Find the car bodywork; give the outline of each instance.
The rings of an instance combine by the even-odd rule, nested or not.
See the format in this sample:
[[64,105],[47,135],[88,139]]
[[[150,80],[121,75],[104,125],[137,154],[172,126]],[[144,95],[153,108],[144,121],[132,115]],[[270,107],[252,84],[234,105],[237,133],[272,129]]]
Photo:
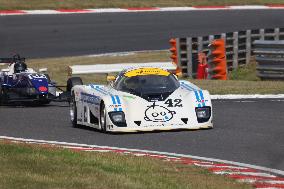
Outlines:
[[5,64],[3,63],[9,64],[7,68],[0,70],[0,99],[2,103],[21,102],[38,102],[42,104],[46,104],[56,97],[55,83],[50,81],[49,75],[43,73],[39,73],[31,68],[25,68],[21,71],[17,72],[15,68],[19,60],[21,64],[25,64],[25,59],[18,56],[17,58],[0,58],[0,63]]
[[[178,79],[166,70],[155,67],[137,67],[124,70],[116,78],[116,80],[108,85],[91,84],[74,86],[71,91],[72,93],[73,103],[70,110],[71,120],[76,124],[83,125],[111,132],[128,132],[144,131],[165,130],[213,128],[212,113],[212,106],[209,92],[201,89],[188,81]],[[142,92],[129,91],[119,88],[119,82],[126,82],[122,79],[136,78],[138,77],[143,79],[151,77],[151,80],[144,84]],[[157,90],[151,89],[149,93],[144,91],[151,86],[155,86],[150,83],[155,83],[159,84],[158,78],[164,79],[170,77],[177,86],[166,92],[167,87],[162,88],[157,85]],[[167,81],[161,80],[160,84],[164,86]],[[152,90],[156,91],[151,93]],[[76,109],[74,112],[74,106]]]

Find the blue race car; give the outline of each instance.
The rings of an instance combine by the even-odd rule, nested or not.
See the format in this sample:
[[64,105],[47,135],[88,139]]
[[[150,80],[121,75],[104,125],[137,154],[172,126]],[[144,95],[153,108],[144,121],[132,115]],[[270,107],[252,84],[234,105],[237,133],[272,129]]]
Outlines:
[[25,58],[21,58],[19,55],[15,55],[11,58],[0,58],[0,63],[7,63],[9,64],[8,68],[0,70],[0,103],[5,104],[16,102],[36,102],[40,104],[48,104],[51,100],[56,99],[56,88],[55,83],[51,81],[48,74],[41,73],[35,72],[32,68],[28,68],[25,62]]

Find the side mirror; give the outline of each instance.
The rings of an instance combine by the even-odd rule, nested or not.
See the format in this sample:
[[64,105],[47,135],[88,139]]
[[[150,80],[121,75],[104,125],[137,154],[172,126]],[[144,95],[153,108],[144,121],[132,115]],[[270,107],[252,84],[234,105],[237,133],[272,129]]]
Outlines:
[[116,77],[114,76],[107,76],[107,80],[108,82],[112,82],[115,81]]

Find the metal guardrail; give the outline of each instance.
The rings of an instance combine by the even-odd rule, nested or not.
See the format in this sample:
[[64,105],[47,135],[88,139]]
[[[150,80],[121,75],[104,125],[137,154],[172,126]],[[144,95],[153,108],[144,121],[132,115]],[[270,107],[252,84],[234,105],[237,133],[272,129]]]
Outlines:
[[262,79],[284,79],[284,40],[275,41],[267,40],[257,40],[253,42],[254,50],[254,55],[255,53],[257,64],[258,62],[257,69],[257,76],[261,78]]
[[249,63],[251,58],[252,52],[252,42],[255,40],[284,40],[284,28],[275,28],[273,29],[259,29],[242,31],[234,32],[223,33],[218,35],[213,35],[197,37],[192,37],[176,38],[177,44],[178,64],[182,70],[183,74],[190,77],[195,77],[196,75],[198,60],[197,62],[197,57],[198,53],[202,52],[207,54],[209,50],[208,45],[215,39],[219,39],[221,38],[225,40],[226,46],[227,67],[229,71],[236,68],[240,65]]

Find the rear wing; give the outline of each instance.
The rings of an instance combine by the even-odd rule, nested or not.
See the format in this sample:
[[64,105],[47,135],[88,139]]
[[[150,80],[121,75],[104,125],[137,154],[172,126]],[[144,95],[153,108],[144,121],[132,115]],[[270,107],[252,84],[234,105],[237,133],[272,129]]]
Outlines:
[[[15,58],[0,58],[0,64],[7,64],[14,63],[15,62]],[[25,58],[20,58],[20,60],[24,62],[25,60]]]
[[69,66],[69,75],[84,74],[95,74],[93,73],[99,74],[103,74],[116,73],[126,69],[144,67],[155,67],[165,69],[171,71],[173,71],[177,69],[177,66],[171,62],[151,62],[149,63],[128,63],[110,64],[106,64],[86,65],[79,65]]

